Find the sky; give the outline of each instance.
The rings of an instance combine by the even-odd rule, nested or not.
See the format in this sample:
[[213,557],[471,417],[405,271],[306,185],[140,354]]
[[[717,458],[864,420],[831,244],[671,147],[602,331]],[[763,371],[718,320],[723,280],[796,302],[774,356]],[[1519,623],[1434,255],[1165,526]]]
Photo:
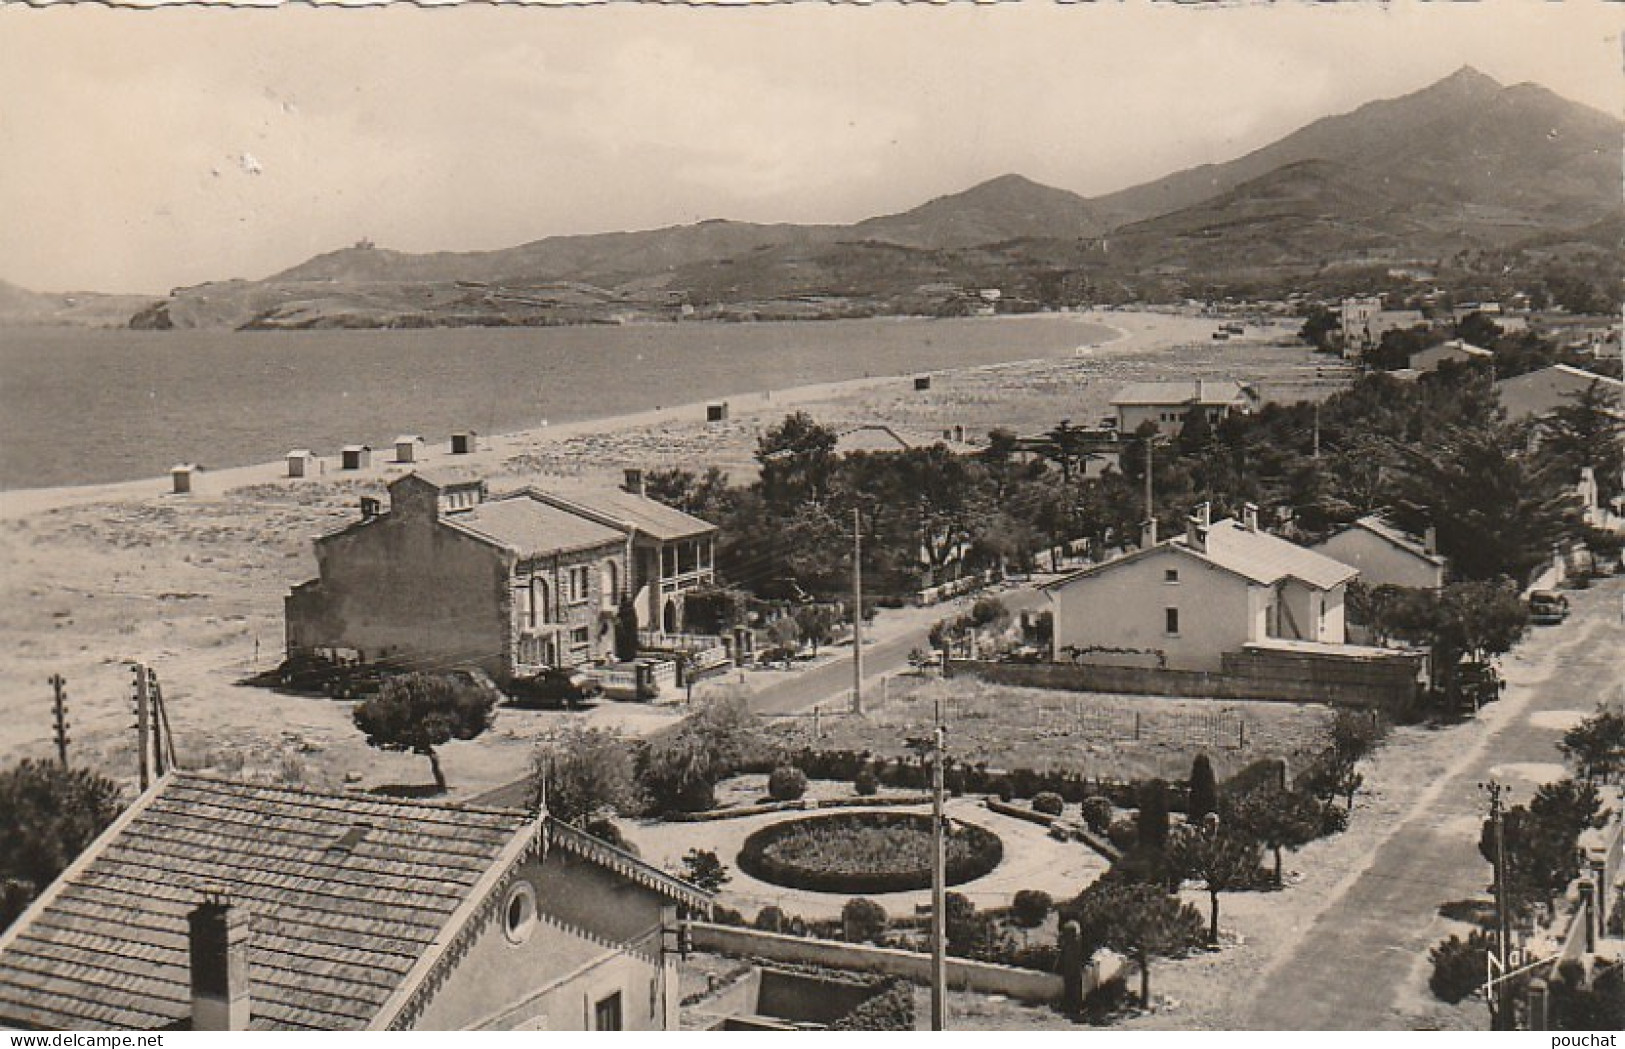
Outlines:
[[1110,192],[1192,165],[1237,157],[1318,118],[1418,89],[1468,64],[1506,84],[1531,81],[1616,116],[1625,108],[1620,46],[1625,4],[1606,0],[1201,5],[1148,3],[1057,4],[1008,4],[722,7],[615,4],[579,8],[437,7],[118,10],[97,4],[0,7],[0,279],[40,291],[156,292],[209,280],[261,278],[362,238],[402,251],[498,249],[557,234],[651,228],[715,218],[768,222],[842,223],[895,212],[1009,172],[1087,195]]

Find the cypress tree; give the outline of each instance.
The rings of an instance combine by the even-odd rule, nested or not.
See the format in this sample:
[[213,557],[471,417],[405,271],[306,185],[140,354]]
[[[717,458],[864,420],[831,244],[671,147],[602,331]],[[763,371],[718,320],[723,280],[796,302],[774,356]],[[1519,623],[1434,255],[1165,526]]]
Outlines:
[[1204,818],[1218,809],[1218,786],[1210,760],[1205,753],[1198,753],[1193,762],[1189,782],[1187,814],[1190,824],[1199,826]]

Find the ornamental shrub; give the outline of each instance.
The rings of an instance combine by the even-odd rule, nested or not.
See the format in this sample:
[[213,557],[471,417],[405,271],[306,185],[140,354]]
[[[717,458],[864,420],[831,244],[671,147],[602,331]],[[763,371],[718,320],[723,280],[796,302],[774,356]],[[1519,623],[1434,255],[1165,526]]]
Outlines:
[[1045,791],[1038,794],[1032,800],[1031,806],[1034,812],[1058,817],[1063,812],[1065,803],[1062,797],[1057,793]]
[[773,933],[779,933],[784,931],[788,921],[786,913],[776,905],[767,905],[760,910],[753,924],[756,930]]
[[807,775],[799,769],[792,766],[780,766],[771,772],[768,782],[768,794],[776,801],[790,801],[799,799],[805,794],[808,784]]
[[1452,1004],[1461,1001],[1482,985],[1486,978],[1486,957],[1490,948],[1490,935],[1482,930],[1473,930],[1464,941],[1454,934],[1431,949],[1428,955],[1434,964],[1429,980],[1429,988],[1437,998]]
[[1112,845],[1122,851],[1126,851],[1133,847],[1138,841],[1138,825],[1136,819],[1125,815],[1114,820],[1108,825],[1107,836]]
[[865,797],[877,795],[879,784],[876,775],[870,768],[864,767],[853,777],[853,787],[856,794]]
[[831,1031],[912,1031],[915,1027],[914,987],[904,980],[893,980],[887,990],[865,1001],[850,1013],[829,1026]]
[[1114,812],[1114,808],[1110,800],[1098,795],[1085,798],[1082,803],[1082,815],[1088,827],[1096,834],[1105,834],[1110,826]]
[[889,917],[881,905],[867,898],[858,897],[847,901],[841,912],[843,934],[845,939],[851,942],[873,942],[885,932]]

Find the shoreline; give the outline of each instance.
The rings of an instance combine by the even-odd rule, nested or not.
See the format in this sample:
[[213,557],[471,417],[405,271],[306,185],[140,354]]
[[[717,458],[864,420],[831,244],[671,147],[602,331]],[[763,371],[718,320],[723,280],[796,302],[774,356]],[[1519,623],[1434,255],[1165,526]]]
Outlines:
[[[173,494],[169,474],[122,481],[0,490],[0,520],[11,520],[60,509],[108,501],[160,498],[202,501],[221,497],[234,488],[263,483],[317,483],[346,480],[381,481],[417,468],[465,464],[500,474],[506,458],[547,444],[687,423],[706,425],[706,407],[720,402],[729,405],[731,423],[879,389],[913,375],[948,376],[986,374],[1078,359],[1105,351],[1130,352],[1142,341],[1157,341],[1167,314],[1091,312],[1065,315],[1106,330],[1109,334],[1098,342],[1082,342],[1064,355],[1029,358],[937,370],[866,376],[711,399],[629,413],[532,426],[496,434],[479,435],[475,452],[453,455],[443,441],[412,463],[395,462],[393,447],[373,449],[373,464],[360,470],[327,469],[327,464],[338,465],[338,456],[320,456],[320,472],[301,478],[287,478],[285,459],[211,470],[203,467],[193,477],[191,494]],[[1130,321],[1132,330],[1112,321]],[[1035,314],[1052,320],[1057,314]]]

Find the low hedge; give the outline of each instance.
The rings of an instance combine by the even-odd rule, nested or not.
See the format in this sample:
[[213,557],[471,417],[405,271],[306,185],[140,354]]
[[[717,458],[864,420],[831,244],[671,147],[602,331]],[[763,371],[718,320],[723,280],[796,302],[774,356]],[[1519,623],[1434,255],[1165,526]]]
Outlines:
[[[982,763],[967,764],[950,761],[944,776],[952,793],[989,794],[1030,799],[1044,792],[1058,793],[1066,804],[1076,804],[1091,796],[1104,796],[1120,809],[1137,807],[1139,782],[1089,777],[1068,770],[1020,768],[1002,771]],[[807,747],[788,755],[788,762],[805,771],[810,778],[852,781],[861,769],[870,771],[882,786],[909,789],[930,789],[930,771],[914,756],[879,757],[871,752],[842,749],[816,749]],[[1171,811],[1185,812],[1187,791],[1184,782],[1170,782],[1166,791]],[[772,771],[766,764],[748,771]]]
[[[758,830],[746,839],[735,862],[741,871],[762,881],[795,889],[853,895],[879,894],[928,888],[932,880],[929,860],[916,867],[890,870],[842,870],[842,857],[830,855],[826,866],[809,866],[776,853],[774,847],[796,836],[822,832],[838,835],[843,828],[868,831],[915,831],[929,841],[930,816],[918,813],[857,811],[808,817],[780,822]],[[961,884],[985,876],[1003,860],[1003,843],[996,834],[971,824],[956,823],[950,836],[946,876],[948,885]]]

